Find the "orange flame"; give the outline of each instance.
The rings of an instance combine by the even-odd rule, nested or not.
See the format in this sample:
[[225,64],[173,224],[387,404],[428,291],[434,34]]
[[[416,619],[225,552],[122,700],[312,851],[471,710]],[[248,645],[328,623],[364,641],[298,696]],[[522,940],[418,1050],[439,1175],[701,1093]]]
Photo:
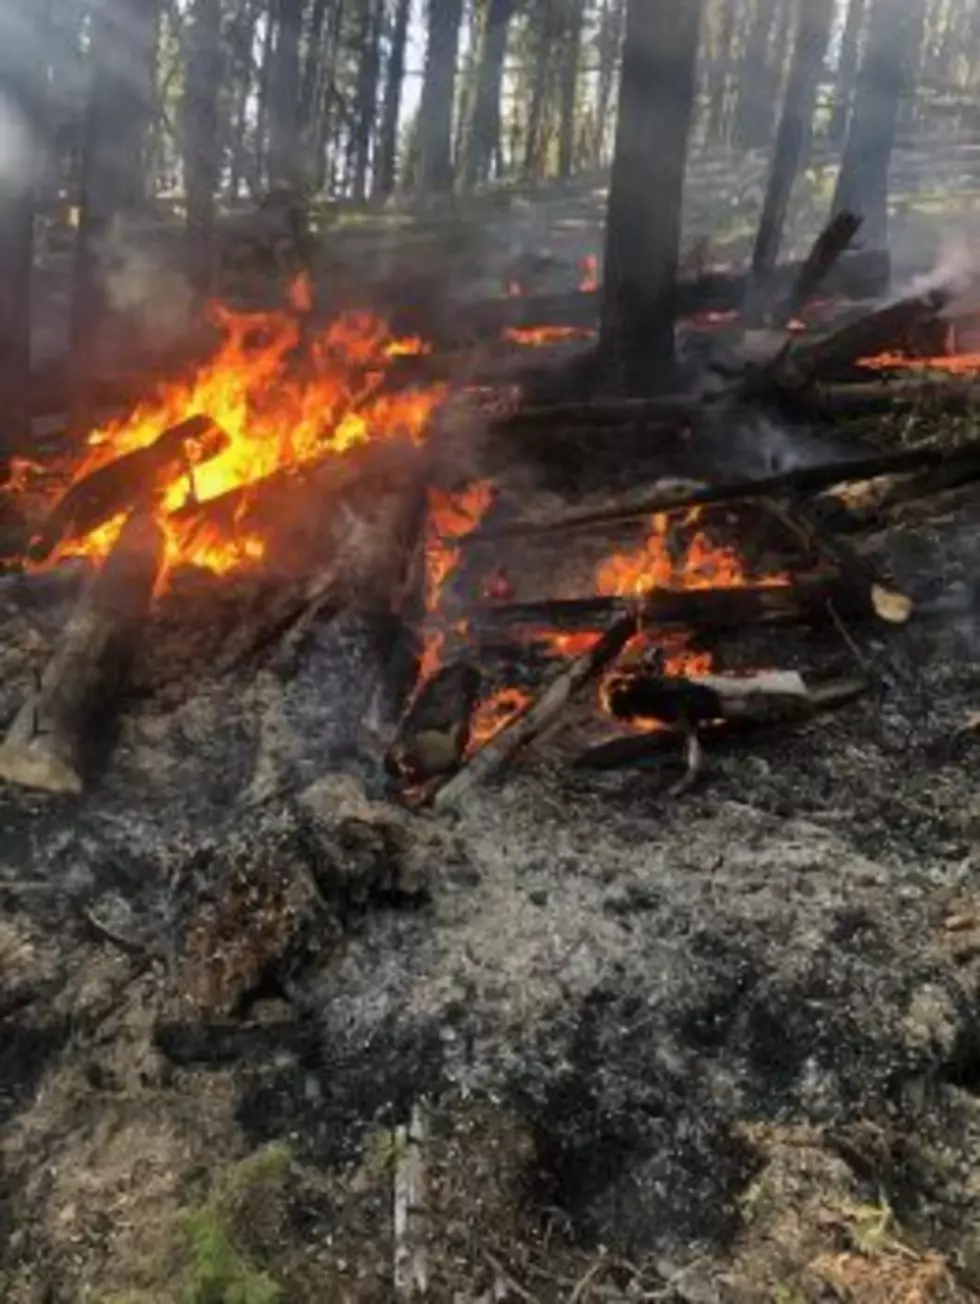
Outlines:
[[[191,499],[203,504],[230,491],[255,486],[276,472],[303,467],[377,439],[407,438],[416,443],[423,438],[429,417],[446,392],[442,385],[395,394],[379,394],[389,358],[426,351],[422,340],[390,338],[385,323],[363,312],[347,312],[306,340],[300,315],[312,309],[312,288],[303,276],[290,288],[287,311],[242,313],[216,303],[210,313],[224,336],[215,356],[188,380],[169,383],[126,418],[92,432],[88,452],[74,472],[73,483],[124,454],[150,446],[166,429],[195,414],[209,415],[228,436],[228,446],[213,458],[174,475],[161,497],[163,522]],[[266,543],[259,537],[228,539],[220,535],[187,543],[173,524],[167,530],[169,563],[191,563],[220,573],[262,558]],[[110,522],[57,553],[103,556],[118,533],[119,524]]]
[[541,347],[569,340],[594,339],[597,333],[593,328],[554,325],[524,328],[506,328],[503,333],[503,337],[510,342],[524,346]]

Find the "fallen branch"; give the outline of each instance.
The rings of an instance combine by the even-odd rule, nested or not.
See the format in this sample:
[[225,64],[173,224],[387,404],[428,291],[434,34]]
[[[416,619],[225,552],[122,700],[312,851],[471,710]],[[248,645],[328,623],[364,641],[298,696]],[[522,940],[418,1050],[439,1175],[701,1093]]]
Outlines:
[[[643,520],[656,512],[687,509],[699,506],[774,497],[787,493],[816,494],[850,482],[869,480],[882,476],[923,470],[940,465],[955,454],[932,443],[907,449],[812,466],[799,467],[766,477],[733,481],[693,491],[654,491],[649,497],[610,507],[576,513],[541,521],[516,521],[496,526],[482,527],[466,539],[465,546],[475,546],[505,538],[530,537],[552,533],[562,533]],[[963,458],[967,447],[973,455],[980,455],[980,441],[972,441],[954,452]]]
[[819,290],[830,275],[831,271],[853,240],[863,223],[863,218],[844,210],[833,218],[819,235],[798,272],[786,297],[770,316],[771,324],[783,326],[797,316],[806,304]]
[[436,809],[443,810],[458,806],[476,788],[496,774],[521,750],[552,725],[575,695],[616,659],[638,630],[635,611],[618,616],[589,651],[574,659],[546,684],[525,708],[477,751],[460,771],[435,792],[433,803]]
[[0,779],[55,793],[81,793],[87,757],[91,742],[90,729],[101,706],[117,686],[133,648],[133,642],[146,615],[164,557],[164,535],[151,514],[142,511],[130,517],[88,591],[81,596],[65,628],[57,648],[40,679],[39,685],[23,704],[0,747]]
[[[719,716],[701,725],[700,734],[703,741],[713,744],[748,735],[753,736],[761,729],[783,723],[798,724],[821,712],[838,709],[856,700],[868,691],[868,682],[861,679],[842,679],[808,687],[806,699],[787,698],[778,709],[774,709],[774,699],[765,695],[757,696],[753,707],[744,698],[737,711],[732,707],[732,714]],[[677,734],[668,729],[626,734],[590,748],[575,757],[574,767],[602,770],[645,764],[664,752],[676,750]],[[723,712],[729,708],[721,701],[717,704]]]
[[395,1131],[396,1156],[393,1187],[393,1233],[394,1249],[393,1282],[396,1298],[408,1300],[424,1299],[428,1292],[426,1180],[424,1150],[427,1132],[425,1114],[421,1105],[417,1103],[413,1106],[408,1126],[399,1126]]
[[152,444],[125,454],[94,470],[74,483],[56,505],[31,543],[30,554],[35,561],[45,560],[59,545],[80,539],[118,515],[147,505],[177,476],[185,471],[191,479],[194,467],[214,458],[228,446],[228,437],[209,416],[199,413],[165,430]]

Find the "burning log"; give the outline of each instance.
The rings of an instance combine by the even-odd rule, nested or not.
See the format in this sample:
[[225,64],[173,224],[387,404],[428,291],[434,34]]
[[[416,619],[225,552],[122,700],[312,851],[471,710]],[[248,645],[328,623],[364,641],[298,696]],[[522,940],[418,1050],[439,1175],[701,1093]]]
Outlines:
[[433,801],[436,809],[445,810],[459,805],[476,788],[501,770],[514,756],[554,723],[577,693],[612,664],[637,632],[636,612],[629,612],[619,616],[599,638],[593,647],[564,666],[517,715],[484,744],[453,777],[435,792]]
[[657,512],[687,509],[699,506],[776,497],[785,494],[818,494],[848,483],[937,467],[954,457],[964,457],[968,448],[972,456],[980,456],[980,441],[971,441],[956,450],[945,450],[932,443],[901,450],[812,466],[799,467],[770,476],[712,485],[694,492],[654,492],[648,498],[632,501],[624,505],[574,513],[544,521],[515,521],[491,527],[482,527],[466,540],[468,546],[494,542],[502,538],[531,537],[543,534],[573,532],[643,520]]
[[523,628],[531,641],[544,628],[563,632],[586,631],[599,628],[606,620],[632,612],[640,628],[664,629],[678,627],[711,633],[749,627],[818,623],[826,619],[829,603],[842,615],[861,615],[867,611],[867,598],[857,597],[849,586],[842,585],[836,577],[819,577],[782,585],[680,590],[653,589],[638,602],[616,597],[598,597],[575,600],[487,604],[476,617],[472,625],[477,636],[498,635],[503,628],[515,641]]
[[772,361],[747,382],[750,392],[761,393],[769,386],[790,391],[802,389],[821,378],[831,378],[860,360],[897,347],[918,327],[935,317],[948,304],[950,295],[945,291],[938,289],[927,293],[898,300],[865,314],[818,338],[793,341]]
[[[551,325],[594,328],[598,323],[601,289],[536,296],[517,296],[460,306],[451,319],[452,338],[494,336],[507,329],[522,329]],[[701,313],[739,312],[742,308],[753,283],[750,274],[709,273],[696,279],[679,282],[677,293],[677,315],[683,317]],[[824,284],[826,294],[852,300],[876,298],[886,290],[890,274],[889,255],[876,250],[863,250],[840,258],[827,274]],[[777,299],[788,296],[802,274],[802,264],[792,262],[777,269],[769,283],[769,292]],[[410,334],[419,329],[430,336],[438,335],[431,323],[414,320],[409,310],[394,327],[399,333]]]
[[479,670],[466,662],[456,662],[441,668],[425,682],[411,706],[385,759],[386,768],[392,776],[414,784],[452,773],[459,767],[469,743],[471,719],[479,697],[481,678]]
[[51,512],[31,546],[31,556],[35,561],[45,560],[60,544],[80,539],[118,515],[148,503],[185,469],[192,478],[193,467],[214,458],[228,446],[228,437],[208,415],[200,414],[186,419],[164,431],[152,444],[123,455],[96,469],[72,485]]
[[[713,743],[755,733],[774,724],[802,722],[821,712],[838,709],[864,695],[868,689],[867,681],[860,679],[841,679],[807,687],[805,697],[788,696],[779,701],[777,695],[764,692],[745,695],[740,699],[737,693],[720,696],[714,706],[720,713],[703,722],[699,730],[700,739]],[[574,762],[577,768],[607,770],[645,763],[676,744],[676,733],[666,729],[634,733],[602,743],[581,753]],[[733,685],[746,681],[732,680]]]
[[112,692],[123,674],[139,627],[145,617],[164,558],[164,534],[149,512],[133,513],[87,592],[81,596],[64,630],[59,645],[40,678],[36,691],[24,702],[0,748],[0,779],[53,793],[79,794],[83,789],[85,765],[91,739],[88,733],[99,707]]

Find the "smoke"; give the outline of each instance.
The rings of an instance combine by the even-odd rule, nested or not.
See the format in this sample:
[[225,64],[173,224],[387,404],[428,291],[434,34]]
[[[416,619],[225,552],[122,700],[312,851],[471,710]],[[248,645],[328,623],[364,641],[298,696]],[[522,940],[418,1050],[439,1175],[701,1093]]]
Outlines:
[[27,190],[33,183],[36,175],[39,150],[38,140],[30,125],[17,105],[10,97],[0,92],[0,184],[7,192]]
[[187,332],[193,320],[194,294],[186,276],[177,266],[177,252],[160,241],[160,248],[152,248],[145,226],[142,231],[130,220],[120,218],[114,222],[100,252],[106,293],[111,309],[158,344],[174,342]]

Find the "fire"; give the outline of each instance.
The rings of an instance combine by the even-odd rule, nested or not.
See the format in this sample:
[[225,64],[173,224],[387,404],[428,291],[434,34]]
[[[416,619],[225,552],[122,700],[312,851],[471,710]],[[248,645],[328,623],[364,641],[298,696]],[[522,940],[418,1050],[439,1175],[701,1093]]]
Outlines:
[[580,262],[581,278],[578,289],[583,292],[595,292],[598,288],[598,260],[595,254],[588,254]]
[[552,325],[548,326],[521,328],[506,328],[503,333],[503,337],[510,342],[524,346],[541,347],[565,341],[594,339],[597,335],[594,329],[583,327]]
[[423,645],[417,677],[417,689],[440,667],[447,637],[450,632],[464,638],[469,629],[465,620],[454,621],[447,627],[443,619],[437,627],[431,617],[442,616],[447,581],[456,569],[460,556],[460,541],[475,530],[494,500],[495,490],[490,481],[477,481],[457,493],[434,487],[429,490],[427,526],[425,545],[425,608],[428,621],[423,633]]
[[659,512],[652,519],[650,533],[639,549],[610,557],[599,566],[596,577],[598,593],[606,596],[639,597],[654,589],[685,590],[712,588],[757,587],[774,587],[788,584],[788,577],[780,575],[757,578],[748,575],[738,555],[733,549],[712,543],[703,530],[696,530],[685,546],[680,539],[681,532],[698,525],[704,509],[696,506],[688,512],[676,531],[671,532],[668,514]]
[[498,733],[528,705],[531,699],[530,694],[521,688],[507,687],[499,690],[481,702],[474,712],[471,722],[468,749],[469,754],[481,748]]
[[[422,340],[391,338],[384,323],[367,313],[346,312],[312,336],[304,316],[313,307],[310,282],[300,277],[290,290],[288,309],[276,312],[239,312],[219,304],[211,305],[211,316],[223,335],[215,356],[188,379],[167,384],[126,418],[91,432],[87,454],[73,471],[72,484],[125,454],[148,447],[168,428],[195,414],[209,415],[228,437],[227,447],[213,458],[175,473],[161,494],[161,515],[167,535],[169,564],[195,564],[219,573],[262,558],[266,544],[258,536],[186,540],[170,517],[188,502],[206,503],[233,490],[249,489],[276,473],[309,466],[331,455],[341,456],[372,440],[399,438],[421,441],[433,410],[444,396],[444,385],[393,394],[381,393],[389,359],[427,351]],[[103,557],[118,532],[119,522],[110,522],[57,553]]]
[[871,357],[861,359],[858,365],[868,370],[885,370],[900,369],[919,372],[944,371],[951,374],[968,375],[980,372],[980,353],[975,352],[922,358],[910,356],[900,352],[887,352]]

